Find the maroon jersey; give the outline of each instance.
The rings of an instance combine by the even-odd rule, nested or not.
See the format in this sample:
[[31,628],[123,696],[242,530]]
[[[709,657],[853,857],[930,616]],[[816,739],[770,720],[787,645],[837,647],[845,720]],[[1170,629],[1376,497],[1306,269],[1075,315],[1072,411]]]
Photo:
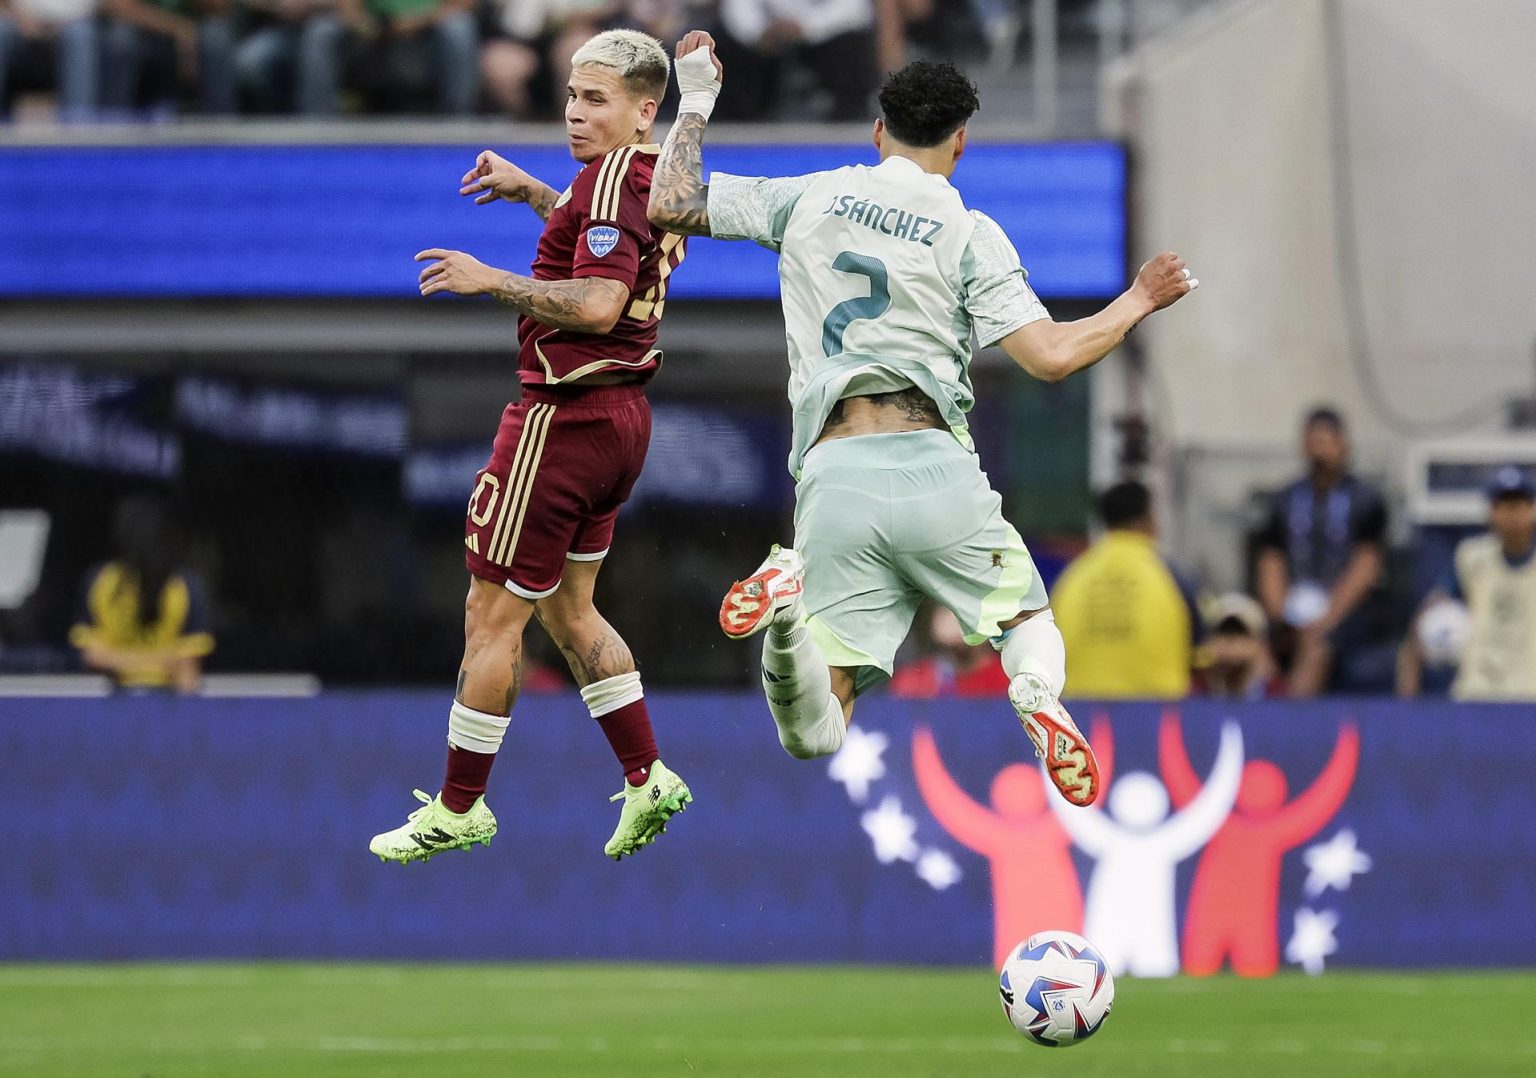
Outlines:
[[519,376],[522,383],[552,385],[576,380],[597,372],[632,372],[638,381],[647,381],[660,366],[661,353],[656,347],[658,322],[662,314],[669,276],[685,257],[685,238],[653,227],[647,219],[648,191],[660,146],[632,145],[618,148],[585,166],[558,200],[539,242],[531,276],[540,280],[569,280],[596,276],[619,281],[630,291],[622,316],[606,335],[552,328],[526,315],[519,322]]

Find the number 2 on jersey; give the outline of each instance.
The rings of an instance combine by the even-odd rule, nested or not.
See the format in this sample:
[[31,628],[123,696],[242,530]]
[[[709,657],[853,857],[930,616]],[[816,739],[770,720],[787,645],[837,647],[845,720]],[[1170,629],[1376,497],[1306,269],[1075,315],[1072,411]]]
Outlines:
[[891,305],[887,269],[884,263],[876,257],[845,251],[838,255],[832,266],[836,271],[864,276],[869,280],[869,295],[848,300],[833,307],[824,321],[822,343],[824,354],[830,358],[843,352],[843,336],[851,322],[880,317]]

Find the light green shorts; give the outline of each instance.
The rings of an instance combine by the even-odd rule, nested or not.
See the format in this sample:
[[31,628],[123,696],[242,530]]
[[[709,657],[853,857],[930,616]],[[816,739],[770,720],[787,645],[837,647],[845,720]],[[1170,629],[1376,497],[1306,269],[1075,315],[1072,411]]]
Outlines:
[[795,544],[806,564],[804,600],[810,632],[831,666],[856,667],[857,691],[891,674],[896,652],[906,637],[923,596],[930,597],[956,614],[970,644],[978,644],[999,633],[999,623],[1048,604],[1045,588],[1017,531],[1001,516],[1001,497],[993,491],[975,456],[946,431],[924,430],[838,439],[818,445],[807,454],[797,489]]

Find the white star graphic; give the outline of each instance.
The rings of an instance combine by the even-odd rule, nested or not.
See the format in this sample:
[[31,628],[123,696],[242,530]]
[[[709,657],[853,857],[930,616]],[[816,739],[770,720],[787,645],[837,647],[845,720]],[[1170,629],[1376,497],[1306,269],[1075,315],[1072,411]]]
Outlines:
[[904,812],[900,802],[895,796],[887,795],[877,808],[863,813],[861,817],[861,824],[873,843],[875,855],[882,864],[888,864],[898,860],[910,862],[918,857],[918,846],[914,838],[917,822]]
[[1319,912],[1303,907],[1296,910],[1292,935],[1287,944],[1285,953],[1287,961],[1299,964],[1308,974],[1315,975],[1323,973],[1325,957],[1334,954],[1337,949],[1335,933],[1339,918],[1331,909]]
[[936,848],[930,848],[923,851],[914,870],[918,876],[936,890],[944,890],[961,880],[962,873],[953,859],[947,852]]
[[849,725],[842,748],[829,760],[828,776],[844,785],[851,800],[856,804],[862,804],[868,795],[871,784],[886,775],[886,768],[883,762],[883,754],[889,744],[889,738],[882,732],[866,732],[856,725]]
[[1340,891],[1348,891],[1354,875],[1369,872],[1373,863],[1371,857],[1358,849],[1355,834],[1351,829],[1343,829],[1327,842],[1313,845],[1305,850],[1303,856],[1308,872],[1304,885],[1304,893],[1309,898],[1317,897],[1330,887]]

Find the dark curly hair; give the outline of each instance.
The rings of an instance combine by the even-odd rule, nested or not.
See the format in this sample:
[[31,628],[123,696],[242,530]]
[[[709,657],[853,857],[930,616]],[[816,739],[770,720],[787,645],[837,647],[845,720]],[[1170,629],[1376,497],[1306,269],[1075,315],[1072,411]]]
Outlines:
[[879,102],[886,127],[895,139],[910,146],[922,148],[937,146],[964,125],[980,106],[975,84],[953,65],[918,60],[910,63],[887,78],[879,94]]

